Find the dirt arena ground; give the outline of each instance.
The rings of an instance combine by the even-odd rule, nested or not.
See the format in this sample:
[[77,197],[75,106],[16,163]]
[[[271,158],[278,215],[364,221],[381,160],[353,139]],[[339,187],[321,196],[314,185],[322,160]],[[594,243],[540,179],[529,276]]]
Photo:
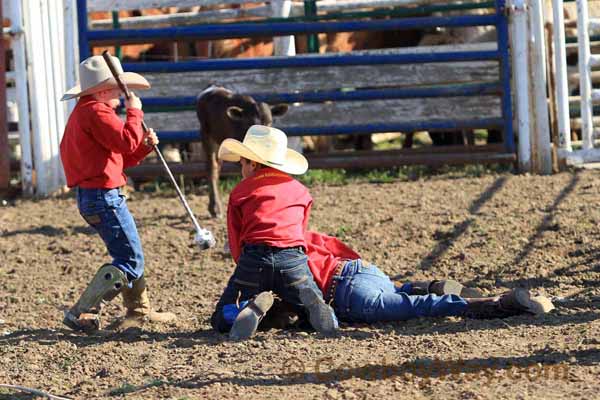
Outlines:
[[[558,309],[542,317],[519,316],[501,320],[479,321],[456,318],[426,319],[369,326],[344,324],[338,338],[324,338],[310,331],[261,331],[250,342],[232,343],[223,335],[212,332],[208,320],[213,307],[234,265],[219,249],[201,253],[190,247],[191,225],[176,197],[133,192],[128,205],[136,217],[146,253],[148,278],[155,307],[177,312],[180,321],[168,326],[148,326],[102,337],[89,337],[69,332],[61,327],[62,310],[73,303],[101,262],[107,261],[103,245],[78,216],[73,198],[37,201],[19,200],[0,208],[0,383],[26,386],[77,399],[115,398],[142,399],[261,398],[298,399],[427,398],[450,399],[594,399],[600,394],[600,173],[586,170],[546,177],[499,174],[455,179],[446,177],[382,184],[359,183],[343,186],[315,186],[310,189],[315,200],[311,228],[339,236],[397,280],[451,277],[495,293],[516,286],[529,287],[552,297]],[[207,196],[188,197],[202,224],[214,230],[221,247],[225,236],[225,222],[207,219]],[[107,307],[103,320],[108,323],[124,312],[116,300]],[[32,395],[0,389],[0,399],[33,399]]]

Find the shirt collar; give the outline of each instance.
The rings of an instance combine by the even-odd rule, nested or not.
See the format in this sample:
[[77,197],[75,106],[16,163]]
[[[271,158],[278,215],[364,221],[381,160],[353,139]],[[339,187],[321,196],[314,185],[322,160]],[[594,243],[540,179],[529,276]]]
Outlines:
[[289,177],[289,175],[277,169],[271,167],[265,166],[264,166],[252,176],[247,179],[250,180],[256,180],[275,176],[282,177]]
[[97,102],[97,100],[92,95],[81,96],[77,104],[78,105],[85,105],[93,102]]

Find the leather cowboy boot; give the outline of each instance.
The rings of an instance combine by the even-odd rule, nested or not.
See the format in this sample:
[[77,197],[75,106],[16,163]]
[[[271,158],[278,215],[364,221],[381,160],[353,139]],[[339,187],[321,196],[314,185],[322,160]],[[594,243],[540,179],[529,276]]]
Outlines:
[[466,299],[467,303],[467,308],[463,316],[478,319],[505,318],[526,313],[535,314],[534,306],[531,300],[529,291],[525,289],[517,288],[499,296],[488,298],[478,298]]
[[103,303],[111,300],[123,290],[127,284],[127,278],[123,272],[111,264],[105,264],[99,268],[97,272],[88,285],[75,305],[65,312],[63,322],[67,326],[72,329],[78,331],[83,331],[90,333],[99,330],[100,326],[99,315]]
[[124,319],[119,327],[123,329],[136,326],[145,321],[167,323],[176,320],[175,314],[168,312],[158,312],[152,309],[150,303],[147,291],[145,277],[143,276],[133,282],[132,288],[126,287],[122,290],[123,303],[127,311]]
[[325,335],[333,335],[338,330],[339,325],[333,309],[324,301],[320,294],[310,287],[305,287],[300,289],[299,294],[300,299],[308,315],[310,325],[318,332]]
[[274,297],[272,291],[266,291],[260,293],[250,300],[246,306],[240,311],[235,320],[229,334],[231,340],[244,340],[250,338],[256,331],[259,324],[273,305],[274,301]]

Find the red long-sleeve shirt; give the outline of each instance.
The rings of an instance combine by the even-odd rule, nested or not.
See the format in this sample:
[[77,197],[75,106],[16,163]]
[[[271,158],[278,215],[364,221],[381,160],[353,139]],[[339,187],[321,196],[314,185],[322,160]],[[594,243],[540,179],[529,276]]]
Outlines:
[[144,133],[142,128],[143,112],[137,109],[127,109],[126,122],[122,120],[111,107],[94,99],[93,96],[84,96],[78,102],[68,120],[60,146],[60,153],[68,187],[79,186],[83,188],[105,188],[109,189],[122,186],[127,182],[123,169],[136,165],[153,149],[143,144]]
[[328,292],[331,284],[334,271],[337,265],[344,260],[351,260],[361,258],[359,254],[347,246],[337,238],[316,232],[308,230],[305,234],[309,267],[318,286],[324,294]]
[[266,167],[259,170],[256,174],[241,181],[232,191],[229,198],[227,214],[228,238],[232,256],[237,264],[244,244],[265,244],[270,246],[283,248],[299,246],[306,246],[304,235],[307,227],[312,200],[307,188],[287,174],[272,168]]

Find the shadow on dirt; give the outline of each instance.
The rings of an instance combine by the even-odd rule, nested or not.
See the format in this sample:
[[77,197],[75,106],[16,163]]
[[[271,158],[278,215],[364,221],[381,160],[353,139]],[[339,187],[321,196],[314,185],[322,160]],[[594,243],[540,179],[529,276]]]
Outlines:
[[[102,331],[93,335],[88,335],[73,332],[66,329],[55,330],[51,329],[22,329],[0,337],[0,346],[7,345],[18,345],[23,342],[34,342],[41,345],[53,346],[62,341],[66,341],[74,344],[79,348],[97,345],[110,342],[131,343],[148,343],[165,342],[169,348],[190,348],[200,345],[215,345],[230,341],[227,334],[220,334],[211,329],[182,332],[156,332],[148,331],[138,328],[131,328],[121,332],[109,331]],[[338,338],[346,337],[356,340],[367,340],[372,338],[376,332],[369,332],[351,330],[339,332]],[[299,329],[286,330],[286,339],[304,338]],[[271,340],[265,337],[257,336],[251,339],[258,342]],[[324,336],[312,337],[325,340],[331,339]]]
[[397,324],[385,326],[384,330],[389,330],[394,331],[396,335],[408,336],[423,335],[434,333],[443,334],[453,334],[465,332],[480,331],[495,331],[520,326],[535,327],[533,326],[547,327],[577,324],[583,324],[594,321],[600,320],[600,312],[595,311],[569,312],[558,309],[546,314],[538,316],[523,315],[502,319],[492,319],[486,320],[466,319],[440,320],[444,322],[433,322],[437,319],[426,319],[414,320],[416,326]]
[[[175,228],[180,228],[180,226],[186,226],[186,227],[190,225],[189,218],[186,214],[169,214],[171,215],[149,216],[145,216],[137,217],[134,215],[136,222],[139,226],[167,226]],[[202,221],[205,219],[196,217],[198,221]],[[184,213],[186,211],[181,211]]]
[[26,394],[13,391],[13,393],[5,393],[7,394],[0,393],[0,400],[29,400],[40,399],[40,396],[35,395],[31,394]]
[[532,381],[569,380],[570,369],[574,366],[595,366],[600,360],[600,354],[593,350],[583,350],[563,352],[541,350],[529,356],[519,357],[499,357],[447,360],[423,358],[395,365],[392,358],[384,357],[378,364],[353,365],[332,357],[325,357],[313,360],[303,360],[295,357],[284,361],[279,372],[273,374],[257,373],[250,375],[239,376],[210,371],[182,381],[163,381],[131,388],[128,393],[144,390],[149,387],[168,386],[189,389],[196,389],[215,384],[230,384],[243,387],[262,386],[286,386],[308,384],[329,385],[356,378],[369,381],[379,381],[383,379],[398,378],[408,383],[416,378],[425,385],[430,384],[426,381],[431,378],[437,378],[454,380],[479,379],[516,381],[523,380]]
[[[560,226],[554,221],[555,214],[559,206],[575,189],[580,180],[578,172],[572,175],[568,184],[563,188],[554,201],[546,210],[546,214],[535,230],[534,234],[529,237],[525,246],[516,256],[511,264],[513,266],[519,266],[528,256],[546,231],[559,230]],[[459,237],[464,234],[475,221],[475,218],[469,218],[453,226],[452,231],[438,236],[439,240],[435,247],[420,263],[418,268],[422,270],[430,269],[454,244]],[[484,190],[481,194],[471,205],[468,210],[470,214],[476,215],[485,203],[501,190],[507,181],[507,177],[500,177]],[[510,287],[525,287],[529,288],[554,286],[558,283],[548,278],[528,278],[516,280],[497,280],[496,285]],[[580,261],[562,269],[555,271],[555,275],[567,275],[571,273],[574,266],[590,263],[594,263],[593,270],[597,271],[600,267],[600,263],[597,262],[600,250],[596,249],[590,253],[586,260]],[[394,280],[405,279],[405,273],[390,278]],[[468,281],[467,286],[478,287],[478,281]],[[574,257],[580,254],[569,254]],[[589,282],[595,284],[597,282]]]
[[40,399],[40,396],[29,394],[21,393],[14,391],[11,393],[0,393],[0,400],[29,400]]
[[[566,278],[571,278],[572,283],[585,288],[597,288],[599,283],[597,279],[590,278],[590,273],[596,273],[600,272],[600,249],[594,248],[582,248],[569,253],[568,257],[577,258],[577,260],[565,266],[553,270],[550,276],[544,277],[536,277],[507,280],[498,279],[496,283],[511,287],[516,286],[529,288],[544,287],[555,287],[560,286],[562,281]],[[477,284],[472,281],[471,284]]]
[[0,346],[5,345],[17,345],[21,342],[34,342],[43,345],[51,346],[56,344],[61,341],[66,341],[74,344],[80,347],[95,346],[102,343],[112,342],[131,343],[142,342],[149,343],[170,341],[169,347],[191,347],[202,344],[217,344],[227,340],[226,336],[217,334],[211,330],[204,330],[185,332],[156,332],[146,331],[139,328],[131,328],[121,332],[106,331],[93,335],[88,335],[75,333],[66,329],[52,330],[54,329],[25,329],[16,331],[4,336],[0,337]]
[[[545,327],[588,323],[592,321],[600,320],[600,312],[592,311],[576,312],[572,310],[556,311],[540,316],[518,316],[505,319],[480,320],[451,318],[422,318],[405,321],[370,324],[372,325],[342,323],[342,328],[337,337],[337,341],[346,338],[357,340],[369,340],[378,335],[392,333],[399,336],[412,336],[436,334],[453,334],[466,332],[508,329],[517,326],[541,326]],[[34,342],[41,345],[52,346],[62,341],[67,341],[81,348],[110,342],[131,343],[149,343],[164,342],[170,348],[189,348],[199,345],[215,345],[229,341],[227,334],[219,334],[210,329],[180,332],[154,332],[136,328],[131,328],[120,332],[106,331],[93,335],[75,333],[66,329],[22,329],[0,337],[0,346],[18,345],[23,342]],[[566,308],[590,307],[594,310],[600,299],[594,297],[589,304],[574,303],[571,307],[568,302]],[[300,338],[304,333],[297,329],[285,330],[286,339]],[[354,329],[345,329],[349,327],[369,327],[369,331]],[[269,340],[257,335],[253,340],[258,341]],[[321,338],[327,340],[326,336]]]
[[521,251],[516,256],[512,264],[515,265],[520,265],[528,256],[535,247],[536,244],[542,236],[545,231],[554,230],[560,230],[560,228],[554,220],[555,214],[559,205],[564,201],[566,197],[570,195],[575,189],[580,180],[579,172],[577,172],[573,174],[572,173],[570,181],[560,192],[551,206],[546,209],[546,213],[540,224],[536,228],[534,234],[528,238],[527,243]]
[[85,226],[75,226],[70,229],[58,228],[52,226],[46,225],[28,229],[18,230],[6,232],[1,235],[0,236],[5,237],[9,237],[23,235],[39,235],[51,237],[61,237],[70,235],[75,234],[94,235],[96,234],[93,228]]
[[[435,247],[420,263],[418,268],[422,270],[430,269],[454,244],[457,239],[466,232],[469,227],[473,224],[476,218],[469,218],[455,225],[451,231],[440,236],[438,242]],[[485,189],[477,199],[473,202],[469,208],[469,214],[476,215],[485,203],[490,200],[493,196],[503,188],[507,181],[508,177],[504,176],[495,180],[489,187]],[[405,275],[398,275],[391,278],[393,280],[403,279]]]

